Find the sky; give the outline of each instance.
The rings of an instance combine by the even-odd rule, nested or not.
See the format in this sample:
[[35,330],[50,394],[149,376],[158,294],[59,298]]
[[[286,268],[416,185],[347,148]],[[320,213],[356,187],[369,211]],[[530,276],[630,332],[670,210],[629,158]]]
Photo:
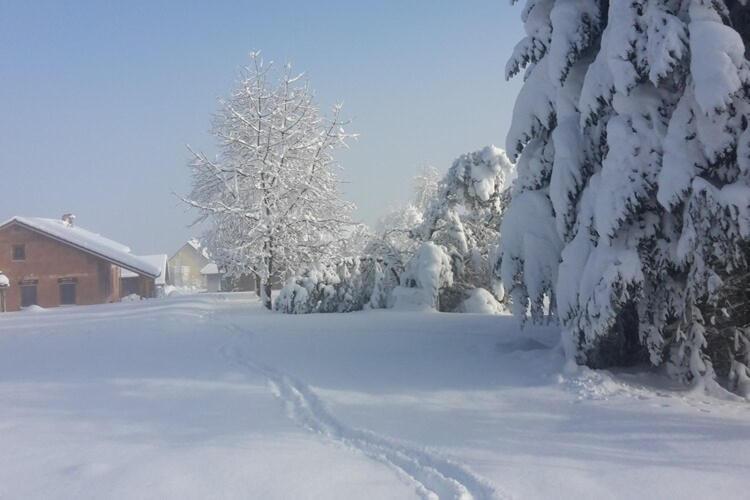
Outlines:
[[173,253],[186,239],[200,234],[200,228],[189,227],[195,216],[176,196],[190,192],[187,144],[212,156],[217,150],[208,129],[219,98],[229,93],[251,50],[260,50],[266,60],[287,63],[307,75],[323,110],[342,102],[344,115],[360,138],[339,155],[344,196],[357,205],[356,219],[371,224],[386,211],[410,199],[411,180],[420,167],[431,164],[444,173],[457,156],[492,143],[503,148],[521,78],[505,82],[504,65],[522,35],[521,8],[499,0],[445,1],[410,0],[346,1],[89,1],[0,0],[0,205],[0,220],[17,215],[57,217],[66,212],[75,213],[79,225],[129,245],[135,253]]

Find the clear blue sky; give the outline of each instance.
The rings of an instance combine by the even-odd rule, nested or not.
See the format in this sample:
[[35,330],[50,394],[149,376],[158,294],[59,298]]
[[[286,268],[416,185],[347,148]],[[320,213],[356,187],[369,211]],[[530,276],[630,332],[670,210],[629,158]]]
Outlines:
[[431,164],[445,172],[456,155],[493,143],[502,147],[520,81],[504,82],[504,63],[521,35],[520,6],[510,7],[508,1],[283,1],[84,1],[0,0],[0,219],[21,215],[57,217],[64,212],[76,212],[79,224],[126,243],[139,253],[170,253],[197,230],[186,227],[193,217],[171,193],[187,193],[189,186],[186,143],[213,155],[213,141],[207,130],[219,96],[226,95],[250,50],[261,49],[266,59],[290,63],[308,75],[323,107],[343,101],[345,114],[361,137],[341,156],[346,197],[358,205],[357,217],[367,223],[409,196],[409,181],[419,166]]

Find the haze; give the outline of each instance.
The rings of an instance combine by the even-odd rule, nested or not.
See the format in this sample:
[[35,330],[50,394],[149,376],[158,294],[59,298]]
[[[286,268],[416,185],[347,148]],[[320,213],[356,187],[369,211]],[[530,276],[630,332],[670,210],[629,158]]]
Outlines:
[[0,190],[0,219],[18,215],[57,217],[64,212],[76,213],[80,225],[126,243],[139,253],[171,252],[199,230],[188,226],[194,217],[173,194],[189,191],[186,144],[212,154],[213,140],[207,131],[218,97],[227,94],[250,50],[260,49],[268,61],[289,62],[308,75],[324,109],[340,100],[360,139],[340,155],[346,197],[357,204],[356,218],[370,224],[389,207],[409,199],[410,179],[420,166],[430,164],[445,172],[456,155],[493,143],[502,147],[520,80],[505,83],[503,71],[510,49],[521,37],[520,9],[495,1],[473,2],[470,10],[462,2],[394,1],[370,4],[331,2],[85,2],[1,2],[0,61],[4,73],[0,83],[0,159],[4,174]]

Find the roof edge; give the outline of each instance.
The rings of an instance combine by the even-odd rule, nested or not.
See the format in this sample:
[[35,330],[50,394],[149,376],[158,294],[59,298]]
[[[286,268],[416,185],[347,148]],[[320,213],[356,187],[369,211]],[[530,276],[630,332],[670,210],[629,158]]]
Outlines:
[[[0,225],[0,230],[12,224],[17,224],[35,233],[40,234],[90,255],[94,256],[140,275],[144,275],[150,278],[156,278],[160,276],[161,272],[154,274],[143,269],[140,269],[118,260],[104,255],[89,248],[87,248],[64,239],[18,220],[17,215]],[[138,258],[134,254],[133,257]]]

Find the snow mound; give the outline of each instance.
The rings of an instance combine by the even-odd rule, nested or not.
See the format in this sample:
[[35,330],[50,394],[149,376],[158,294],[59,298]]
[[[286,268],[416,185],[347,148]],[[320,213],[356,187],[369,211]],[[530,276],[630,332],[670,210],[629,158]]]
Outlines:
[[31,305],[21,309],[22,312],[32,313],[35,314],[44,312],[48,311],[46,309],[40,306],[36,305]]
[[501,314],[505,312],[505,309],[501,303],[497,301],[493,295],[488,291],[482,288],[478,288],[471,291],[468,298],[465,299],[459,307],[458,311],[465,313],[492,314]]
[[425,290],[420,288],[396,287],[393,291],[393,300],[394,302],[393,309],[404,311],[429,311],[434,310],[432,297],[425,293]]

